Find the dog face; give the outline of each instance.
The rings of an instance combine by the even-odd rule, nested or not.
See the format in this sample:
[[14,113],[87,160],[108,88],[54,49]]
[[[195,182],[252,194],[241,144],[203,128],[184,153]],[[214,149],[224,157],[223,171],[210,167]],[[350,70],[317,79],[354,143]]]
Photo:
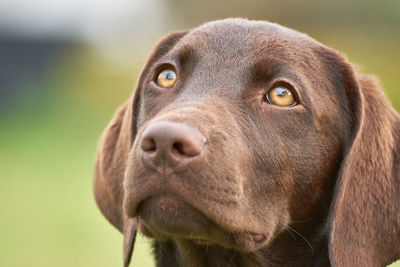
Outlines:
[[[346,135],[344,129],[346,114],[343,88],[338,89],[325,78],[329,75],[314,50],[319,46],[305,36],[274,25],[231,23],[218,22],[206,25],[185,35],[167,52],[155,61],[142,79],[140,114],[138,118],[138,132],[129,157],[126,174],[124,207],[129,216],[141,218],[145,232],[157,236],[181,236],[218,244],[252,250],[262,245],[287,226],[290,220],[305,220],[314,212],[317,205],[324,200],[323,194],[330,181],[328,173],[337,172],[335,159],[342,153]],[[205,139],[197,156],[184,156],[190,162],[174,164],[168,159],[174,157],[173,151],[161,152],[158,143],[152,152],[143,151],[143,141],[150,134],[145,131],[155,125],[165,136],[167,131],[184,131],[185,126],[194,130],[186,133],[188,139]],[[275,88],[289,91],[295,102],[287,106],[280,106],[267,99]],[[175,85],[164,89],[157,81],[158,76],[164,70],[176,72]],[[149,161],[148,156],[152,153],[163,154],[161,159]],[[183,143],[179,136],[170,136],[172,142]],[[160,142],[156,133],[151,133],[154,143]],[[225,233],[235,233],[235,240]]]
[[[161,41],[151,56],[141,75],[133,98],[120,109],[104,135],[96,171],[95,194],[100,207],[108,219],[129,237],[125,247],[130,247],[133,228],[156,240],[183,239],[212,246],[219,246],[248,253],[273,245],[285,230],[295,228],[294,223],[300,221],[310,221],[306,227],[315,232],[322,232],[330,215],[329,227],[341,227],[342,220],[335,221],[343,206],[331,204],[349,197],[341,188],[334,193],[334,186],[339,187],[339,175],[362,176],[368,171],[364,168],[354,175],[349,159],[344,167],[345,158],[361,156],[350,156],[350,148],[354,149],[361,127],[360,118],[365,115],[362,104],[363,98],[358,79],[351,66],[340,55],[303,34],[271,23],[232,19],[209,23],[190,31],[172,34]],[[393,138],[379,142],[383,152],[393,151],[394,143]],[[381,133],[390,132],[393,124],[386,115],[381,115],[381,124],[390,127]],[[394,114],[384,97],[380,96],[388,113]],[[368,160],[384,160],[374,154]],[[371,79],[365,84],[372,85]]]

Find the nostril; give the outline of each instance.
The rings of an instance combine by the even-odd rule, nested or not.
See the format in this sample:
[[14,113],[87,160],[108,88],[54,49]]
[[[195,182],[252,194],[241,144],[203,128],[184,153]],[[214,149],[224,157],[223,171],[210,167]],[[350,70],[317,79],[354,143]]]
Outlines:
[[187,156],[186,152],[184,150],[184,145],[180,142],[175,142],[172,147],[174,147],[172,148],[178,152],[178,153],[182,155]]
[[179,141],[174,142],[172,146],[172,150],[178,153],[179,155],[187,157],[194,157],[200,154],[202,150],[204,144],[200,142],[199,144],[193,140],[186,140],[184,139]]
[[153,138],[146,138],[142,141],[141,148],[144,152],[155,152],[157,148],[156,143]]

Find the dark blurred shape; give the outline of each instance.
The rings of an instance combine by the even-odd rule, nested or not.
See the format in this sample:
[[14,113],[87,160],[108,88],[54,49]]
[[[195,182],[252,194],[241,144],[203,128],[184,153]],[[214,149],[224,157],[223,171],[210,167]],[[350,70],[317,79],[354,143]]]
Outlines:
[[10,108],[18,102],[27,102],[34,103],[39,100],[42,104],[48,95],[45,84],[49,78],[48,74],[52,71],[52,67],[56,64],[62,55],[70,48],[71,44],[54,40],[32,39],[23,39],[5,36],[0,36],[0,113],[6,109]]

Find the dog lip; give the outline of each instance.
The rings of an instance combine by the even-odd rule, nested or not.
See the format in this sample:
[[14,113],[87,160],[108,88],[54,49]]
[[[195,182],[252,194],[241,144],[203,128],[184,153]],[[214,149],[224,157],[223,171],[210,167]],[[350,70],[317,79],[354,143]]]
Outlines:
[[168,196],[172,197],[187,205],[195,209],[197,209],[191,205],[181,197],[178,195],[173,193],[167,192],[169,193],[163,192],[153,192],[146,195],[142,196],[140,200],[138,201],[133,205],[128,208],[126,212],[127,212],[128,217],[138,217],[139,215],[139,211],[141,204],[150,199],[158,197],[163,196],[167,197]]
[[208,229],[214,228],[214,223],[202,212],[177,196],[170,194],[156,194],[143,199],[138,205],[137,212],[137,216],[149,230],[161,234],[172,236],[179,236],[187,238],[191,236],[195,233],[199,236],[207,237]]
[[[246,231],[247,232],[249,230],[233,225],[231,219],[224,218],[219,216],[211,209],[206,207],[212,204],[220,204],[222,208],[227,208],[232,209],[232,206],[227,206],[225,207],[224,203],[217,202],[213,201],[211,204],[209,199],[205,199],[202,195],[198,196],[204,201],[197,201],[201,199],[192,199],[189,191],[181,190],[174,186],[170,186],[167,191],[162,187],[146,186],[144,190],[138,191],[134,194],[127,195],[124,201],[124,209],[127,216],[132,218],[139,216],[139,208],[142,203],[151,198],[162,195],[168,195],[172,196],[193,208],[198,211],[204,216],[211,221],[220,226],[224,229],[231,233]],[[229,204],[233,202],[233,200],[229,200]]]
[[209,219],[203,211],[197,208],[192,205],[181,196],[177,194],[170,192],[153,192],[143,197],[135,204],[131,210],[131,212],[130,213],[128,209],[128,216],[131,217],[136,217],[140,216],[139,214],[141,205],[148,200],[155,198],[161,197],[170,198],[174,199],[175,201],[174,205],[178,205],[187,206],[197,211],[202,214]]
[[183,203],[197,210],[196,208],[195,208],[189,203],[183,199],[178,195],[171,193],[155,193],[147,196],[138,202],[134,211],[135,215],[135,216],[132,217],[138,216],[141,204],[148,200],[152,198],[162,197],[166,197],[173,198],[179,202]]

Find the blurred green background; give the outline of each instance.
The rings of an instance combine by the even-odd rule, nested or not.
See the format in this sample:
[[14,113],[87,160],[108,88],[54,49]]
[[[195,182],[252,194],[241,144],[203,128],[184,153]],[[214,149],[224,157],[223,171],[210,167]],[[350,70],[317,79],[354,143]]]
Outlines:
[[[118,0],[109,2],[98,0],[83,2],[77,0],[63,1],[35,0],[28,2],[7,0],[0,7],[0,242],[0,266],[59,267],[122,266],[122,235],[103,218],[95,204],[91,190],[94,160],[99,136],[117,107],[131,95],[139,72],[151,48],[160,37],[172,31],[193,27],[210,20],[228,17],[243,17],[273,21],[307,33],[318,40],[346,54],[351,61],[359,64],[361,72],[377,74],[387,95],[396,109],[400,111],[400,1],[257,1],[210,1],[146,0],[128,1]],[[133,266],[153,266],[149,248],[150,241],[140,236],[133,257]],[[399,261],[391,266],[400,266]]]

